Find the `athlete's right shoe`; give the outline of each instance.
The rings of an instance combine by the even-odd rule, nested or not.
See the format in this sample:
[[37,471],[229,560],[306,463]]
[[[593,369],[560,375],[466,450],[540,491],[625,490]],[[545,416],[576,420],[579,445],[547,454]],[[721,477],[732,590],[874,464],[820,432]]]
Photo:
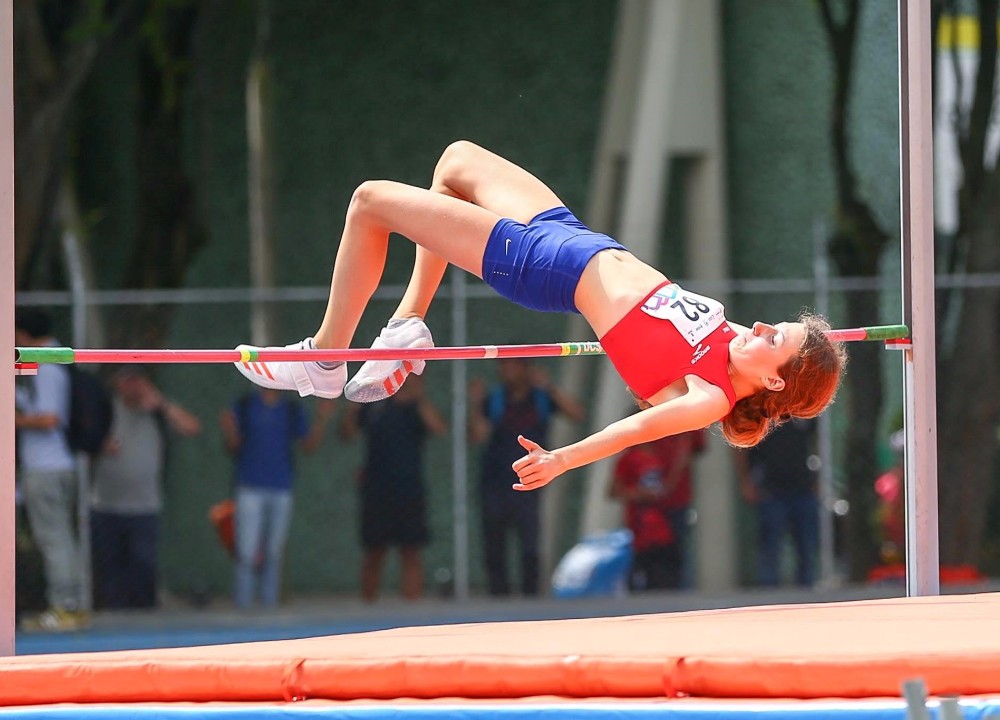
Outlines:
[[[340,363],[332,369],[324,368],[316,362],[275,362],[249,361],[233,363],[239,372],[257,385],[271,389],[296,391],[302,396],[314,395],[321,398],[332,399],[341,396],[347,377],[346,363]],[[248,345],[240,345],[235,349],[256,351],[271,349],[313,349],[312,338],[307,338],[302,341],[280,348],[274,347],[264,348]]]
[[[409,374],[422,374],[426,364],[424,360],[398,360],[376,361],[366,361],[344,389],[344,396],[349,400],[360,403],[370,403],[386,399],[397,392]],[[384,327],[371,346],[374,349],[385,349],[430,348],[434,346],[430,330],[420,318],[409,318],[400,323],[391,323],[393,327]]]

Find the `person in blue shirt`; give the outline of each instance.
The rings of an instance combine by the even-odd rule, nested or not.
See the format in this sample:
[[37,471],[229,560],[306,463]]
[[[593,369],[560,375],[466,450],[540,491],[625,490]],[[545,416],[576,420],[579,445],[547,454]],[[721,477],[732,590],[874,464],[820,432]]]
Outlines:
[[796,555],[795,584],[802,587],[811,587],[815,581],[816,556],[818,545],[819,521],[817,433],[816,421],[809,419],[793,419],[781,425],[758,445],[737,453],[737,468],[739,472],[741,492],[745,500],[756,508],[758,519],[759,584],[766,587],[775,587],[781,584],[781,552],[786,534],[791,539]]
[[220,421],[227,451],[235,457],[235,604],[243,610],[252,607],[257,597],[264,608],[277,607],[279,600],[284,552],[293,510],[294,456],[296,446],[307,452],[314,451],[322,437],[333,406],[325,401],[317,411],[315,421],[310,430],[303,406],[277,391],[262,389],[257,392],[243,396],[222,414]]
[[480,477],[480,493],[483,533],[483,549],[489,595],[499,597],[511,595],[507,569],[507,535],[513,530],[518,537],[521,575],[521,591],[524,596],[539,595],[540,567],[540,496],[536,493],[510,493],[511,465],[523,454],[518,437],[542,438],[541,443],[547,442],[552,416],[559,412],[572,422],[579,423],[585,419],[585,409],[577,400],[551,383],[548,375],[542,368],[523,358],[503,358],[496,362],[498,381],[488,389],[481,379],[474,380],[469,387],[469,438],[472,443],[483,446]]

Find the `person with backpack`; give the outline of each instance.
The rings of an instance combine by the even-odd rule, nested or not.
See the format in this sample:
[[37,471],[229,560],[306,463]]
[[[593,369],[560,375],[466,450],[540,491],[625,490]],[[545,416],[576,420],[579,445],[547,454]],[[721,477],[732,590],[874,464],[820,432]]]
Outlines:
[[142,366],[127,365],[116,371],[112,380],[113,421],[110,432],[93,464],[91,496],[91,551],[94,585],[94,605],[98,609],[151,608],[157,605],[158,558],[160,518],[163,505],[161,487],[167,451],[168,431],[188,438],[201,432],[200,419],[175,401],[165,397]]
[[313,452],[320,443],[332,410],[332,403],[321,403],[311,430],[302,405],[274,390],[261,389],[256,392],[244,395],[222,413],[220,420],[226,451],[235,458],[235,603],[239,609],[250,609],[258,598],[263,608],[275,608],[279,602],[284,552],[293,510],[294,457],[296,445],[306,452]]
[[[32,535],[42,557],[46,584],[47,609],[21,623],[24,630],[67,631],[80,629],[90,623],[85,601],[79,537],[76,528],[78,484],[74,455],[67,436],[70,419],[71,380],[69,371],[61,365],[41,364],[37,376],[19,379],[16,392],[15,425],[17,436],[18,485],[20,499],[24,504]],[[27,307],[17,308],[15,322],[15,339],[18,346],[40,347],[60,345],[53,336],[51,317],[43,310]]]
[[526,596],[536,596],[539,591],[539,510],[540,496],[536,493],[510,493],[512,463],[524,454],[518,436],[530,437],[545,445],[553,413],[560,412],[575,423],[585,418],[584,408],[573,398],[550,383],[547,373],[524,358],[505,358],[497,361],[498,382],[488,389],[481,381],[474,381],[469,388],[470,409],[469,436],[474,444],[485,443],[481,461],[480,489],[483,535],[483,546],[489,595],[506,597],[511,591],[506,565],[508,533],[512,530],[518,535],[521,563],[521,593]]

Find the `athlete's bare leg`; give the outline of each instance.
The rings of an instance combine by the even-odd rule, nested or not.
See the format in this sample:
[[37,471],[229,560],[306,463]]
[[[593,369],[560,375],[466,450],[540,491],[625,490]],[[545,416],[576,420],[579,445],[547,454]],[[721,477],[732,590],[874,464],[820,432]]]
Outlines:
[[[540,213],[563,204],[556,194],[535,176],[513,163],[471,142],[458,140],[447,147],[436,165],[430,189],[434,192],[463,200],[490,211],[499,217],[505,217],[526,223]],[[397,318],[415,317],[424,318],[446,270],[448,261],[426,248],[418,245],[413,271],[405,293],[393,315]]]
[[[437,165],[431,189],[425,190],[389,181],[368,181],[358,188],[350,203],[332,275],[330,296],[322,322],[314,336],[297,343],[294,347],[349,348],[362,315],[383,274],[390,232],[399,233],[419,245],[409,287],[395,315],[399,320],[391,321],[372,345],[386,347],[430,347],[433,343],[427,326],[413,317],[423,319],[448,263],[481,277],[486,244],[497,222],[504,216],[525,222],[541,212],[562,204],[556,195],[529,172],[471,143],[461,142],[448,147]],[[235,364],[240,373],[258,385],[331,398],[343,395],[356,402],[373,402],[393,394],[411,373],[421,374],[425,362],[366,361],[348,384],[345,363],[278,363],[271,367],[266,363],[246,360]],[[252,345],[239,348],[253,351]]]
[[475,204],[442,194],[389,181],[368,181],[356,190],[348,210],[342,238],[335,262],[328,305],[321,326],[313,338],[317,348],[345,348],[349,346],[366,305],[377,287],[384,268],[390,231],[399,233],[448,263],[454,264],[481,277],[482,260],[488,238],[500,216]]

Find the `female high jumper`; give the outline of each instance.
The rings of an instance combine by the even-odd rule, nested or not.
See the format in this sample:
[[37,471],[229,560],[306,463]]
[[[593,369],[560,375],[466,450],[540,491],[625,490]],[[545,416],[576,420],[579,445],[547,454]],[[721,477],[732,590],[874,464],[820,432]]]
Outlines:
[[[626,447],[721,422],[723,434],[732,445],[746,447],[756,444],[775,426],[791,417],[810,418],[821,413],[834,398],[847,359],[842,345],[826,338],[827,321],[810,313],[776,325],[756,322],[749,328],[727,321],[720,302],[682,289],[610,237],[587,228],[544,183],[520,167],[472,143],[459,140],[448,147],[438,161],[429,190],[389,181],[368,181],[359,186],[351,199],[333,271],[330,294],[323,321],[314,335],[287,348],[347,349],[383,271],[390,232],[401,234],[417,244],[414,269],[403,298],[372,348],[432,348],[432,335],[423,320],[449,262],[477,276],[504,297],[533,310],[582,313],[636,400],[645,408],[571,445],[547,451],[529,438],[518,438],[527,454],[512,465],[518,477],[515,490],[537,490],[564,472],[618,453]],[[409,373],[423,373],[424,361],[366,361],[349,383],[345,363],[300,362],[236,363],[237,370],[258,385],[326,398],[344,396],[355,402],[374,402],[395,393]]]

